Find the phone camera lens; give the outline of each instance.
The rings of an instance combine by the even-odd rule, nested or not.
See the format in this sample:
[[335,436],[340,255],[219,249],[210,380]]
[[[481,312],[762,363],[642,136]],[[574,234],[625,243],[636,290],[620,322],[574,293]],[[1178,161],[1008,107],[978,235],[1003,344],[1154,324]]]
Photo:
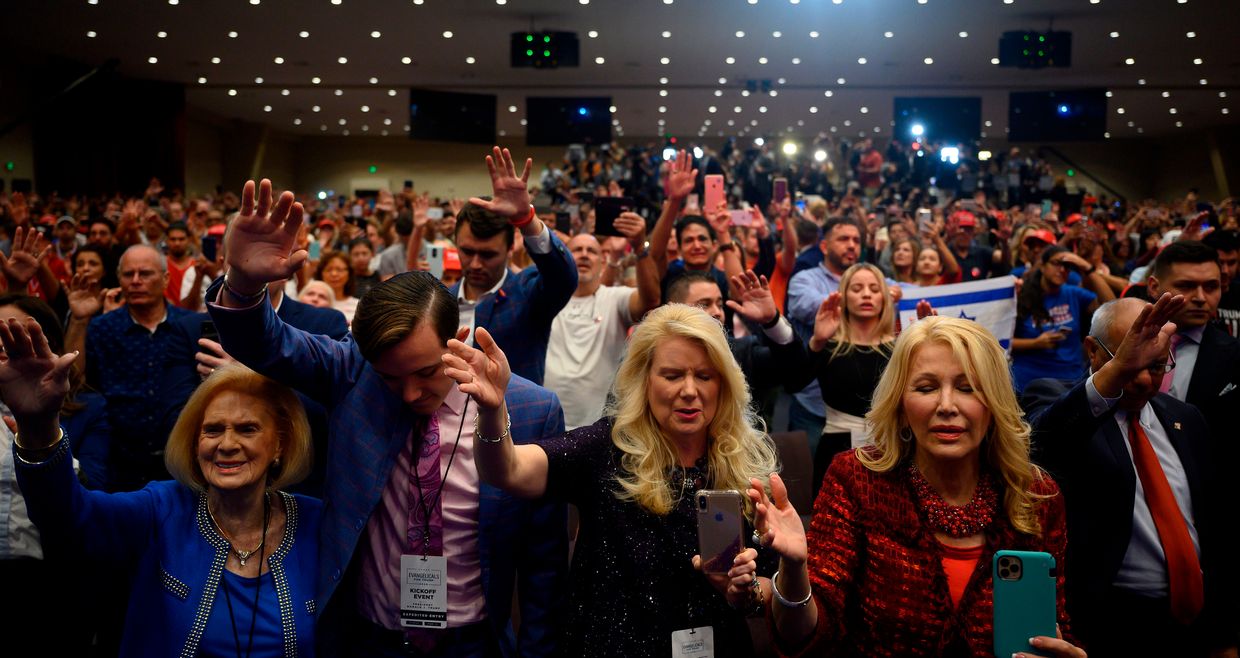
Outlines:
[[704,496],[698,498],[699,509],[703,510],[707,510],[707,500]]

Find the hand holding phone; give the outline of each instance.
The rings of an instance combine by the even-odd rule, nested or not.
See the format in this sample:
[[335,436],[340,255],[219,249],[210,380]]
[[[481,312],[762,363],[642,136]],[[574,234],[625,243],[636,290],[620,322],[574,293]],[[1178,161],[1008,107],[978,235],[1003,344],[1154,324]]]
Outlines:
[[706,213],[712,213],[716,211],[720,205],[725,202],[724,181],[724,177],[721,175],[714,174],[705,176],[705,190],[702,211]]
[[743,529],[742,500],[740,492],[732,490],[699,490],[695,495],[697,506],[698,534],[702,571],[708,574],[726,574],[731,568],[736,557],[743,549]]
[[1009,656],[1019,652],[1030,653],[1035,650],[1029,643],[1030,638],[1041,636],[1055,638],[1057,629],[1056,568],[1054,557],[1044,552],[1000,550],[992,558],[994,629],[994,648],[996,656]]
[[636,201],[630,197],[599,197],[595,203],[595,218],[594,235],[625,237],[622,233],[615,228],[615,221],[623,212],[633,212],[636,207]]

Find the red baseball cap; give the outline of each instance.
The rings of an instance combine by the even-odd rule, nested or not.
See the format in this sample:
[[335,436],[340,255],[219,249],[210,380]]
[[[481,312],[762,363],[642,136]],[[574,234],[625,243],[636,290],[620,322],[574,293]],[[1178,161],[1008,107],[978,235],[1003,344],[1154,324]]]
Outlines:
[[952,218],[959,227],[977,227],[977,220],[972,212],[961,210],[953,213]]
[[1024,238],[1026,242],[1030,239],[1036,239],[1048,244],[1055,244],[1056,240],[1055,236],[1051,231],[1044,229],[1039,229],[1027,233]]
[[1073,213],[1068,216],[1065,222],[1065,225],[1070,226],[1082,220],[1084,216],[1080,213]]
[[335,222],[329,218],[323,218],[318,222],[316,226],[317,228],[330,227],[334,229],[336,228]]
[[206,232],[208,236],[221,237],[225,235],[226,229],[226,224],[216,224],[209,227]]

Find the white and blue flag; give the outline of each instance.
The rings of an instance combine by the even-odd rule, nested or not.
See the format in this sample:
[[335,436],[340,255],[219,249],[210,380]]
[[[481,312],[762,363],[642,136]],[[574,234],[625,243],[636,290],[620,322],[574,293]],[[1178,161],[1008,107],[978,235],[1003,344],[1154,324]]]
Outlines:
[[1010,276],[954,284],[940,285],[929,287],[903,286],[903,297],[897,306],[901,327],[907,328],[917,321],[916,308],[919,301],[924,299],[931,304],[939,316],[961,318],[975,321],[987,328],[997,339],[1004,349],[1009,349],[1016,325],[1016,303],[1015,278]]

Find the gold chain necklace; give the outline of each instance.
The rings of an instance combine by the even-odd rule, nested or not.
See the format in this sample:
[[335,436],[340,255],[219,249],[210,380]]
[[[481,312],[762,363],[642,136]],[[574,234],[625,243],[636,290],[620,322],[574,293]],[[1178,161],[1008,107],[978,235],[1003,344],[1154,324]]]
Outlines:
[[[208,501],[207,508],[208,514],[218,532],[228,543],[231,551],[236,555],[239,560],[240,566],[245,567],[247,559],[265,546],[267,531],[267,524],[264,523],[263,530],[263,534],[259,545],[249,551],[238,549],[231,538],[227,535],[218,522],[214,517]],[[270,493],[265,491],[264,496],[266,508],[270,508]]]

